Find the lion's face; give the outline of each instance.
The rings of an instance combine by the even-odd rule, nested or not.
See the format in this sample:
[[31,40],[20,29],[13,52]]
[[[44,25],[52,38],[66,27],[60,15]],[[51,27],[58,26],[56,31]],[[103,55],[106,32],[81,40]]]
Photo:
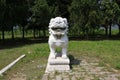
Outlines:
[[67,33],[68,27],[67,19],[65,18],[59,17],[55,17],[57,18],[53,18],[50,20],[49,27],[50,34],[52,34],[58,36],[63,35]]
[[51,29],[56,32],[61,32],[65,30],[67,28],[63,27],[52,27]]

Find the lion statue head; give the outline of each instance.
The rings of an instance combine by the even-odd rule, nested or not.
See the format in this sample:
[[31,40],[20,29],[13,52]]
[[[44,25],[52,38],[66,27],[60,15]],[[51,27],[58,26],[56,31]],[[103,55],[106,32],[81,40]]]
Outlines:
[[50,21],[49,26],[49,33],[57,37],[58,38],[60,38],[67,33],[68,29],[68,25],[67,20],[66,18],[58,17],[54,18],[53,17]]

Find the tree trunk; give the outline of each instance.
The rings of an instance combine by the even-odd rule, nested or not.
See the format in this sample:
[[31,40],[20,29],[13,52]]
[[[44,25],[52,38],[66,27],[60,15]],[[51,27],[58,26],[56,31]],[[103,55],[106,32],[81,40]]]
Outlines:
[[105,35],[108,36],[108,28],[109,27],[105,26]]
[[87,28],[86,32],[86,36],[85,36],[87,40],[89,39],[88,37],[89,35],[88,34],[89,32]]
[[1,40],[1,31],[0,33],[0,42]]
[[39,37],[39,30],[37,28],[36,33],[37,35],[35,36]]
[[12,39],[14,39],[14,31],[12,26],[12,33],[11,31],[12,35]]
[[39,39],[41,35],[40,30],[39,28]]
[[33,29],[33,37],[35,38],[36,37],[35,34],[35,26]]
[[28,33],[26,29],[25,31],[25,35],[28,36]]
[[111,23],[109,26],[109,37],[111,37]]
[[24,33],[25,27],[23,25],[22,32],[22,38],[25,39],[25,34]]
[[119,28],[119,33],[118,33],[120,37],[120,24],[118,24]]
[[85,38],[86,34],[84,29],[83,32],[83,38]]
[[78,36],[80,36],[80,29],[78,29]]
[[2,39],[4,42],[4,29],[2,29]]
[[46,32],[44,27],[43,30],[43,36],[46,37]]
[[92,33],[93,37],[95,34],[95,28],[93,28]]

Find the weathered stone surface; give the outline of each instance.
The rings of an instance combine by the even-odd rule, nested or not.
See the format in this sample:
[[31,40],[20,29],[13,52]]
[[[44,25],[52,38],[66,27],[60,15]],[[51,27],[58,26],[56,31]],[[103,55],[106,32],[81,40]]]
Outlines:
[[60,57],[59,57],[55,59],[53,59],[49,58],[48,62],[45,73],[48,73],[56,71],[60,71],[65,72],[70,70],[70,66],[69,65],[70,63],[69,58],[64,59]]
[[[65,71],[65,72],[70,70],[70,65],[69,67],[70,62],[69,58],[67,56],[68,38],[67,35],[68,26],[67,19],[65,18],[59,17],[55,17],[57,18],[53,18],[51,19],[48,27],[49,27],[49,32],[50,34],[48,42],[49,44],[50,50],[50,54],[49,56],[47,65],[45,73],[48,73],[56,71],[61,71],[59,72],[63,71],[61,72]],[[58,48],[61,48],[61,51],[59,52],[58,53],[56,49]]]
[[56,80],[62,80],[62,76],[61,75],[57,75],[56,78]]
[[63,80],[70,80],[70,79],[69,75],[64,75],[63,78]]
[[48,64],[46,70],[45,74],[46,73],[49,73],[55,71],[65,72],[70,70],[70,69],[69,65],[52,65]]
[[[59,79],[57,80],[61,79],[60,76],[62,77],[62,80],[120,80],[120,75],[119,70],[116,72],[112,70],[114,69],[110,68],[108,70],[108,68],[104,66],[103,68],[103,66],[101,67],[94,62],[95,63],[89,62],[91,61],[87,62],[87,60],[82,60],[81,64],[83,65],[77,66],[79,65],[74,65],[72,66],[72,70],[69,72],[56,72],[54,75],[54,77],[50,77],[49,78],[49,80],[54,80]],[[50,73],[49,73],[49,76],[52,74]]]
[[42,80],[48,80],[48,74],[44,74],[42,78]]
[[60,57],[58,57],[54,59],[49,58],[48,63],[51,65],[69,65],[70,63],[70,62],[69,58],[66,58],[64,59]]
[[73,76],[72,75],[71,80],[77,80],[75,76]]
[[58,58],[58,54],[55,53],[57,53],[56,48],[59,48],[57,47],[62,48],[61,50],[61,54],[59,56],[63,58],[67,58],[67,54],[68,40],[67,32],[68,28],[68,23],[66,18],[58,17],[54,18],[53,17],[50,21],[49,26],[48,25],[50,36],[49,37],[48,44],[49,42],[50,52],[51,57],[49,58],[54,58],[54,60],[57,56]]

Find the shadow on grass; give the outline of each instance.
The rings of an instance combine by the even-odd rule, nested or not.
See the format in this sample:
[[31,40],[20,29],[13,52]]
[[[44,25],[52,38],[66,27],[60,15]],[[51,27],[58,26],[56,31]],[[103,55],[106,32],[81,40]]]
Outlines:
[[111,37],[103,35],[97,35],[93,36],[84,37],[80,36],[73,36],[69,37],[70,40],[74,40],[78,41],[82,40],[95,41],[108,40],[120,40],[120,35],[112,35]]
[[72,66],[75,65],[79,65],[81,61],[82,60],[76,59],[75,59],[73,55],[68,55],[68,56],[70,60],[70,67],[72,70]]
[[[47,37],[33,38],[29,37],[31,38],[20,39],[22,38],[8,39],[3,40],[5,41],[0,40],[0,49],[7,49],[19,47],[26,45],[29,45],[37,43],[47,43],[48,41],[48,35]],[[120,40],[120,36],[119,38],[118,35],[112,36],[110,38],[105,36],[98,35],[96,36],[90,36],[86,38],[77,36],[69,36],[69,40],[72,41],[70,40],[79,41],[86,40],[91,41],[95,41],[108,40]]]
[[0,49],[9,49],[19,47],[26,45],[29,45],[37,43],[47,43],[48,39],[47,37],[45,38],[30,38],[22,39],[18,38],[11,40],[13,39],[5,39],[4,41],[0,41]]

